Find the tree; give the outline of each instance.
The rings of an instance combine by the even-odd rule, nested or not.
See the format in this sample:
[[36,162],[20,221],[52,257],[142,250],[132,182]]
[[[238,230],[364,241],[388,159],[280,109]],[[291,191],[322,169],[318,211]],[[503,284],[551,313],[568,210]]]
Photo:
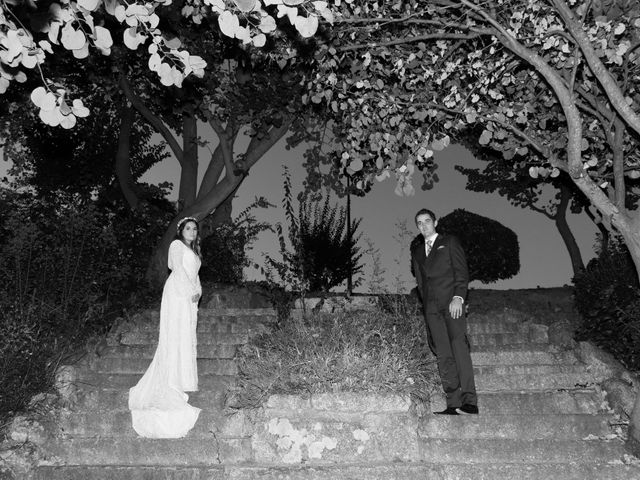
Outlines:
[[461,142],[472,151],[475,157],[487,162],[486,166],[482,169],[474,169],[458,165],[454,168],[467,176],[467,189],[475,192],[496,193],[508,200],[512,205],[529,209],[543,215],[554,223],[568,251],[573,270],[574,276],[584,269],[584,264],[579,247],[566,219],[567,209],[576,214],[587,210],[588,201],[564,173],[552,179],[532,178],[527,168],[514,168],[512,162],[505,159],[492,150],[479,145],[475,137]]
[[516,275],[520,269],[518,238],[515,232],[494,220],[462,209],[457,209],[438,220],[438,231],[443,233],[452,234],[458,237],[467,257],[470,281],[478,280],[484,283],[489,283],[510,278]]
[[343,128],[342,145],[344,165],[358,171],[365,169],[368,179],[396,174],[404,192],[411,193],[410,179],[420,169],[429,181],[433,175],[433,151],[446,147],[462,129],[481,124],[480,143],[498,151],[517,168],[527,167],[533,177],[556,178],[562,170],[590,201],[604,225],[620,231],[640,271],[640,215],[626,207],[627,190],[637,188],[640,163],[635,151],[640,124],[637,112],[637,53],[635,49],[637,5],[621,5],[614,9],[580,4],[573,11],[563,0],[477,3],[466,0],[377,5],[374,1],[345,5],[337,19],[331,44],[321,46],[316,58],[325,68],[315,75],[311,96],[328,105]]

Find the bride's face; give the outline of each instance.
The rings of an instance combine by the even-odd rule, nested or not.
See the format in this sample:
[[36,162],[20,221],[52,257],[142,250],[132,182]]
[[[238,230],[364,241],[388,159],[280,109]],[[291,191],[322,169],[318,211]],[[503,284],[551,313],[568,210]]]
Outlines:
[[196,238],[198,233],[198,227],[195,222],[189,221],[184,226],[182,230],[182,237],[184,241],[189,243],[193,242]]

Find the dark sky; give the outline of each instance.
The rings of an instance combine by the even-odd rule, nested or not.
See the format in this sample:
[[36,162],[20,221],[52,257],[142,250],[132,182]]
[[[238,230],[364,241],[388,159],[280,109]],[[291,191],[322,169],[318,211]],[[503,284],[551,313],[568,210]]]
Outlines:
[[[433,210],[442,217],[458,207],[496,220],[515,231],[520,242],[521,272],[511,279],[490,284],[475,282],[471,286],[477,288],[513,289],[560,286],[571,283],[572,272],[569,258],[564,245],[553,223],[541,214],[511,206],[506,200],[496,195],[465,191],[465,177],[452,168],[458,164],[475,167],[483,167],[483,162],[477,160],[463,148],[455,145],[435,154],[440,180],[432,190],[421,191],[419,176],[414,183],[416,194],[411,197],[399,197],[394,194],[395,179],[390,178],[376,185],[365,198],[352,198],[352,216],[363,218],[361,229],[364,237],[368,237],[379,251],[382,265],[386,270],[386,288],[395,291],[399,286],[405,290],[414,287],[409,272],[409,251],[402,249],[398,239],[399,223],[404,222],[415,234],[414,213],[424,206]],[[233,213],[241,212],[256,196],[263,196],[279,207],[255,212],[260,219],[273,223],[285,221],[282,209],[282,165],[288,165],[292,174],[292,183],[296,192],[300,190],[304,176],[302,165],[304,147],[287,151],[282,140],[255,165],[238,192]],[[592,257],[596,229],[586,215],[569,215],[568,221],[579,243],[585,263]],[[179,170],[176,160],[169,159],[143,178],[148,181],[168,180],[177,185]],[[255,245],[250,255],[259,262],[263,252],[275,252],[277,248],[276,234],[264,233]],[[208,148],[201,151],[202,158],[209,158]],[[252,280],[257,274],[249,270],[246,275]],[[371,256],[366,259],[371,264]],[[203,165],[200,174],[205,170]]]

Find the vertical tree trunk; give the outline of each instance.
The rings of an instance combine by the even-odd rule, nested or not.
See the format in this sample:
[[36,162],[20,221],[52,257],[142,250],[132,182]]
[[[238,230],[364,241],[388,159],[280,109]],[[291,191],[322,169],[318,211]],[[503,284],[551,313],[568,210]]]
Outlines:
[[183,114],[183,159],[181,163],[181,172],[179,186],[179,211],[190,206],[196,201],[198,163],[197,128],[197,119],[188,111]]
[[566,219],[566,213],[569,202],[570,201],[571,193],[569,189],[564,183],[560,183],[560,192],[561,198],[554,218],[556,226],[564,242],[570,257],[574,276],[584,269],[584,264],[579,247]]
[[131,172],[130,157],[130,146],[132,129],[135,118],[135,108],[132,106],[127,106],[125,101],[121,109],[121,120],[118,141],[118,147],[115,160],[115,168],[116,174],[121,191],[130,207],[134,210],[139,206],[139,200],[136,182]]

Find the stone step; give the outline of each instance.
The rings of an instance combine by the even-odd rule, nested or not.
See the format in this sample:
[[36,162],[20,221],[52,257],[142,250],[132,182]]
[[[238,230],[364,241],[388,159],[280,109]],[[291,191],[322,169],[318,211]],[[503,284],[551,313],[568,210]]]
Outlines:
[[[537,415],[544,414],[594,414],[608,411],[608,406],[599,393],[593,389],[538,392],[478,392],[478,405],[480,409],[481,415],[500,415],[523,414]],[[432,396],[431,401],[431,408],[435,411],[442,411],[446,406],[446,401],[443,393],[439,393]]]
[[[131,358],[135,359],[139,358],[152,359],[158,345],[121,345],[119,346],[111,346],[103,348],[99,353],[96,360],[108,358]],[[237,349],[237,345],[231,344],[211,344],[207,345],[198,345],[197,350],[198,358],[221,359],[230,359],[234,357]]]
[[[128,409],[128,400],[129,388],[122,387],[118,388],[106,388],[94,387],[86,385],[78,394],[78,402],[72,407],[74,412],[98,412],[124,411]],[[234,377],[219,376],[218,378],[206,378],[208,389],[202,389],[202,381],[200,385],[201,390],[197,392],[189,392],[189,401],[201,408],[208,406],[213,406],[220,409],[223,404],[225,395],[227,394],[228,386],[234,381]],[[129,379],[134,385],[141,376],[137,375],[133,378]]]
[[[143,374],[149,366],[151,359],[147,358],[130,358],[109,357],[97,359],[93,362],[92,367],[97,373],[132,374]],[[197,358],[198,375],[237,375],[237,363],[232,359],[204,358]]]
[[555,363],[551,364],[520,364],[486,365],[474,365],[474,371],[476,375],[524,375],[547,374],[575,374],[580,375],[586,373],[586,366],[583,364],[564,364]]
[[[86,371],[76,383],[77,387],[82,390],[89,392],[93,390],[97,395],[103,389],[108,389],[123,390],[133,387],[140,379],[142,375],[138,373],[105,373]],[[213,391],[220,386],[221,379],[233,379],[233,377],[228,375],[208,375],[198,374],[198,386],[201,391]]]
[[468,336],[470,344],[474,346],[482,345],[489,346],[516,345],[520,345],[541,344],[548,343],[548,335],[532,335],[531,333],[513,332],[511,333],[472,334]]
[[552,364],[556,363],[569,364],[576,364],[578,361],[574,353],[569,351],[552,351],[550,348],[534,349],[528,346],[524,349],[514,350],[501,350],[481,351],[477,348],[472,349],[471,355],[474,366],[491,365],[532,364]]
[[583,440],[591,435],[602,437],[613,433],[609,423],[615,421],[613,414],[551,414],[533,415],[529,414],[513,415],[489,415],[483,409],[481,415],[427,415],[419,425],[419,435],[428,438],[475,439],[512,439],[535,440],[545,439],[554,440]]
[[529,324],[510,322],[499,320],[501,321],[487,322],[478,323],[478,322],[468,321],[468,333],[472,335],[479,334],[513,333],[528,333],[530,328]]
[[[198,345],[239,345],[247,343],[249,336],[247,333],[219,333],[215,334],[209,333],[198,333],[197,340]],[[124,345],[157,345],[158,341],[158,333],[150,331],[128,331],[122,333],[118,339],[119,344]]]
[[480,374],[475,376],[476,387],[478,391],[524,391],[528,390],[541,391],[560,389],[573,389],[577,387],[583,387],[593,384],[593,376],[586,371],[581,373],[558,373],[508,374],[504,375],[500,374]]
[[[114,411],[105,411],[98,415],[94,412],[87,411],[81,412],[67,411],[61,414],[59,420],[59,426],[65,434],[75,437],[138,437],[131,425],[131,415],[129,409]],[[202,402],[200,398],[190,398],[190,404],[202,409],[195,425],[185,438],[211,438],[212,432],[219,436],[226,437],[236,437],[247,436],[244,425],[236,415],[228,416],[223,413],[221,399],[216,397],[216,404]],[[127,404],[123,403],[120,407],[127,408]]]
[[[219,316],[220,315],[210,316],[203,315],[199,312],[197,326],[198,333],[247,333],[271,325],[275,322],[275,316],[256,316],[256,315],[237,317]],[[149,332],[158,332],[159,328],[159,318],[140,324],[133,324],[130,331]]]
[[516,464],[506,463],[489,465],[485,464],[353,464],[337,466],[326,465],[279,467],[259,466],[225,466],[209,467],[177,466],[173,467],[108,465],[86,466],[42,466],[38,468],[35,480],[220,480],[334,480],[338,479],[361,480],[501,480],[583,480],[587,479],[602,480],[638,480],[640,476],[640,465],[608,464]]
[[483,464],[506,463],[580,463],[584,464],[605,463],[614,460],[621,460],[625,454],[624,444],[621,440],[601,441],[563,440],[552,440],[498,439],[492,438],[480,439],[463,439],[421,438],[419,442],[421,460],[428,463],[464,463]]
[[148,439],[136,437],[113,437],[71,438],[63,439],[46,446],[46,451],[52,455],[65,459],[66,464],[75,465],[132,465],[183,466],[216,466],[220,464],[234,464],[251,461],[252,455],[250,438],[238,439],[219,438],[211,431],[206,437],[189,437],[178,439]]

